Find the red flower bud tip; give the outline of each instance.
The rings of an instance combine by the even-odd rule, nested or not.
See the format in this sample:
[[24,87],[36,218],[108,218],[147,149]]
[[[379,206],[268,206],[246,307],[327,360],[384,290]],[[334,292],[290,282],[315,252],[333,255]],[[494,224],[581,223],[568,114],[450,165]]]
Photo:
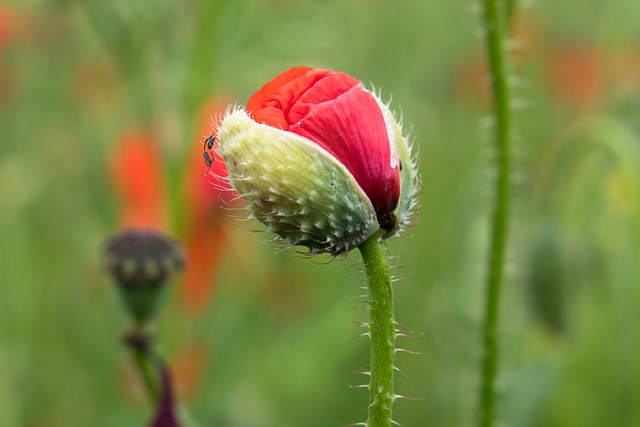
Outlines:
[[394,227],[392,215],[398,204],[400,193],[400,172],[396,151],[391,141],[394,137],[390,132],[377,99],[369,92],[364,89],[362,83],[347,74],[329,70],[298,67],[286,71],[264,86],[250,98],[247,104],[247,110],[255,121],[303,136],[327,151],[349,170],[373,204],[380,227],[389,230]]
[[308,246],[312,253],[345,253],[357,246],[382,227],[389,237],[406,226],[417,205],[418,178],[416,165],[399,125],[387,107],[357,80],[346,74],[329,70],[298,67],[284,72],[265,85],[248,100],[246,111],[236,109],[227,114],[218,128],[219,152],[227,164],[230,182],[242,196],[252,214],[289,244]]

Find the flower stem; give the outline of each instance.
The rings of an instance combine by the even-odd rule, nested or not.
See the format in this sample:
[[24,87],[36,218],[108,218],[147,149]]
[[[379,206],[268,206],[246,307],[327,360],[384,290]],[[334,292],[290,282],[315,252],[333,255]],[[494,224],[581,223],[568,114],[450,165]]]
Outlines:
[[124,338],[124,342],[126,346],[131,352],[133,359],[135,365],[146,390],[150,402],[155,406],[159,401],[161,394],[161,386],[157,363],[153,358],[152,347],[152,337],[143,325],[136,325],[133,330],[127,333]]
[[148,398],[152,404],[156,404],[160,397],[160,389],[158,381],[156,366],[147,353],[139,349],[134,349],[132,351],[135,364],[141,377],[147,391]]
[[392,422],[392,406],[395,399],[394,388],[394,361],[396,348],[395,344],[396,338],[391,280],[391,271],[388,264],[386,251],[380,239],[384,231],[375,234],[359,246],[364,263],[368,280],[368,293],[370,314],[369,329],[371,343],[369,397],[368,417],[366,427],[390,427]]
[[498,10],[498,0],[484,0],[484,25],[486,33],[486,46],[491,76],[496,124],[495,142],[497,151],[496,166],[498,174],[495,183],[495,197],[491,222],[491,238],[486,289],[486,301],[483,334],[482,379],[480,390],[480,409],[478,425],[482,427],[492,427],[495,416],[495,381],[497,370],[498,337],[497,332],[499,300],[502,283],[508,226],[511,160],[509,147],[510,143],[510,115],[507,55],[505,51],[506,13],[512,14],[512,11]]

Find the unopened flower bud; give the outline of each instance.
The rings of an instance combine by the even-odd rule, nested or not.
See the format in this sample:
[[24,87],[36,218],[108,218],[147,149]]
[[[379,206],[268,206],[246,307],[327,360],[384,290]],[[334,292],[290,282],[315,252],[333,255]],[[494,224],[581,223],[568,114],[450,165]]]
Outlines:
[[399,125],[386,105],[354,78],[331,70],[298,67],[281,74],[265,85],[249,99],[246,109],[235,108],[225,116],[218,129],[219,151],[227,166],[230,182],[246,202],[251,215],[264,224],[267,231],[274,232],[288,245],[307,246],[312,253],[344,254],[359,245],[381,228],[385,230],[387,237],[397,234],[408,225],[417,208],[418,179],[416,163]]
[[156,231],[131,229],[118,233],[105,242],[103,256],[106,269],[118,287],[128,311],[137,322],[142,323],[150,319],[156,312],[164,290],[176,272],[182,269],[184,262],[184,255],[179,244],[172,239]]

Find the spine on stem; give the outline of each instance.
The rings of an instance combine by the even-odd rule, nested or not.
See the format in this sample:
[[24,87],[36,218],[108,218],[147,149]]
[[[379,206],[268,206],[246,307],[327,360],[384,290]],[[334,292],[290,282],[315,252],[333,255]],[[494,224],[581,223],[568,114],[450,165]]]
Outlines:
[[395,343],[396,339],[391,274],[385,249],[380,239],[380,234],[376,234],[362,244],[359,248],[363,258],[368,281],[368,292],[370,316],[369,324],[371,345],[368,419],[367,417],[366,427],[389,427],[392,423],[392,407],[395,399],[394,388],[394,363],[396,348]]

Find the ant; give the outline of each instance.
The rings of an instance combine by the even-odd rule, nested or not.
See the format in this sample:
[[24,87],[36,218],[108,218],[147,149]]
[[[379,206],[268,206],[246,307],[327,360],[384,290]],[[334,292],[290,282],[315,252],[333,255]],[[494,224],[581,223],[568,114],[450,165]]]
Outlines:
[[212,151],[213,146],[216,138],[217,137],[213,134],[207,137],[203,145],[204,150],[203,155],[205,162],[208,168],[204,175],[209,174],[211,168],[214,160],[214,155]]
[[211,134],[205,141],[205,145],[208,150],[211,150],[215,141],[216,137],[214,134]]

